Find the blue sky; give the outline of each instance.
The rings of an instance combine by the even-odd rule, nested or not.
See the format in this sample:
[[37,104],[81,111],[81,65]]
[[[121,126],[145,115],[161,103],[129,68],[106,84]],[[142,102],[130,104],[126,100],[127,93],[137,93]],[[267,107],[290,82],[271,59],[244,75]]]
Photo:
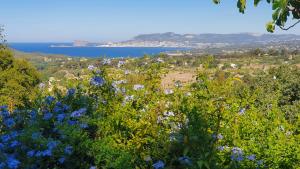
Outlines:
[[[138,34],[171,32],[182,33],[236,33],[245,32],[266,33],[265,28],[266,22],[270,21],[272,11],[270,6],[263,2],[259,7],[254,8],[251,0],[250,1],[245,15],[239,13],[236,7],[236,0],[225,0],[219,5],[214,5],[211,0],[42,0],[0,0],[1,4],[0,17],[0,24],[5,25],[5,31],[9,42],[69,42],[77,39],[93,41],[97,42],[127,40]],[[289,32],[279,31],[275,33],[291,33],[300,34],[299,25]]]

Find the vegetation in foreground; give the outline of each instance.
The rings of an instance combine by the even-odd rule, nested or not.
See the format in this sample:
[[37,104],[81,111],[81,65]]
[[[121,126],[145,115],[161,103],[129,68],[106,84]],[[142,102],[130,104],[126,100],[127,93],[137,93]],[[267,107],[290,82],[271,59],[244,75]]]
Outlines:
[[[0,136],[0,168],[121,168],[168,168],[172,169],[187,168],[219,169],[249,168],[296,169],[300,167],[299,129],[300,71],[297,65],[297,55],[290,59],[286,58],[281,55],[277,57],[258,55],[252,58],[247,57],[215,58],[211,56],[198,58],[185,58],[146,57],[139,59],[121,59],[115,60],[105,59],[81,62],[86,63],[80,73],[79,78],[62,80],[59,85],[52,85],[50,91],[48,84],[42,83],[38,85],[39,79],[33,68],[18,69],[20,61],[16,59],[11,59],[11,53],[1,49],[0,57],[1,77],[12,71],[20,72],[14,81],[22,86],[29,87],[26,93],[18,92],[20,88],[16,88],[14,92],[0,94],[17,100],[19,104],[10,107],[5,105],[0,108],[1,115]],[[161,83],[165,75],[179,67],[184,69],[198,63],[195,81],[185,84],[175,80],[172,86],[161,87]],[[249,62],[259,63],[263,58],[267,64],[263,68],[250,66]],[[1,84],[1,91],[7,91],[9,82],[4,80]],[[10,61],[9,68],[5,65],[8,57]],[[281,59],[286,60],[285,64],[279,64]],[[14,97],[20,94],[25,97]],[[5,104],[10,102],[0,101]]]

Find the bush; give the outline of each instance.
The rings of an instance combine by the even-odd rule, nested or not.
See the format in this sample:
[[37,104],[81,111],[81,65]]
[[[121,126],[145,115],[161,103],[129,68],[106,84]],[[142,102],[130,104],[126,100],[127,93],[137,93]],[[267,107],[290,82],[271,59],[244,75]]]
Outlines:
[[91,75],[76,87],[68,90],[66,94],[59,92],[55,92],[54,96],[49,96],[37,98],[34,105],[10,113],[5,106],[1,108],[0,143],[0,168],[112,168],[116,169],[131,168],[167,168],[171,169],[198,168],[230,169],[267,168],[277,169],[284,168],[296,168],[300,166],[299,129],[299,98],[294,96],[292,101],[284,97],[287,93],[292,96],[297,95],[298,90],[289,90],[291,84],[296,84],[295,74],[299,70],[281,67],[274,69],[267,73],[261,73],[254,76],[246,76],[242,80],[231,74],[220,71],[214,74],[205,71],[199,72],[196,82],[186,88],[176,83],[172,89],[163,90],[160,86],[160,78],[166,64],[156,58],[149,58],[148,63],[136,70],[134,75],[125,70],[114,71],[114,76],[108,73],[109,67],[107,62],[100,69],[90,66]]

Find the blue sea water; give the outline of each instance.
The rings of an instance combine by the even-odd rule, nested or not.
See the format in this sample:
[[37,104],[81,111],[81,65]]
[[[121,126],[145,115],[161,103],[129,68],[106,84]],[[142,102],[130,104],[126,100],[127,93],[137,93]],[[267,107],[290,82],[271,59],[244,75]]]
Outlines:
[[29,53],[53,54],[68,55],[66,56],[77,57],[141,57],[146,54],[151,55],[155,55],[163,52],[167,52],[181,50],[185,50],[181,48],[174,48],[152,47],[49,47],[52,45],[70,45],[72,44],[62,43],[10,43],[9,46],[13,49],[24,52]]

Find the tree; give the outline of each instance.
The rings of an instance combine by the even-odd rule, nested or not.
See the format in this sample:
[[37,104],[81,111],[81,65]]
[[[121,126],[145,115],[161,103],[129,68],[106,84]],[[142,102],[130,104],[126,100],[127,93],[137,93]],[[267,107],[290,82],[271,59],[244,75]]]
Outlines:
[[13,110],[17,106],[24,106],[30,103],[30,101],[35,94],[35,87],[40,81],[39,76],[35,68],[34,68],[27,62],[23,60],[18,60],[14,58],[12,53],[5,45],[4,35],[2,34],[3,30],[1,27],[0,32],[0,72],[0,105],[8,105],[10,110]]
[[[272,5],[273,12],[272,17],[273,20],[267,23],[266,26],[267,31],[273,33],[275,29],[275,25],[277,25],[280,29],[284,30],[288,30],[293,27],[299,23],[300,23],[300,0],[265,0],[268,3]],[[238,0],[237,3],[237,8],[238,6],[240,13],[244,13],[246,8],[246,4],[247,0]],[[296,20],[293,25],[287,26],[286,23],[289,20]],[[254,0],[254,5],[256,6],[260,3],[258,2],[265,1],[263,0]],[[218,4],[222,1],[220,0],[213,0],[214,3]]]
[[24,106],[30,104],[30,102],[35,95],[35,90],[40,81],[39,76],[35,68],[34,68],[27,62],[23,60],[18,60],[13,58],[12,52],[7,49],[2,49],[0,52],[0,103],[3,105],[8,105],[11,111],[17,106]]
[[4,29],[3,30],[3,26],[0,25],[0,50],[5,48],[5,44],[4,46],[5,42],[5,37],[3,33]]

